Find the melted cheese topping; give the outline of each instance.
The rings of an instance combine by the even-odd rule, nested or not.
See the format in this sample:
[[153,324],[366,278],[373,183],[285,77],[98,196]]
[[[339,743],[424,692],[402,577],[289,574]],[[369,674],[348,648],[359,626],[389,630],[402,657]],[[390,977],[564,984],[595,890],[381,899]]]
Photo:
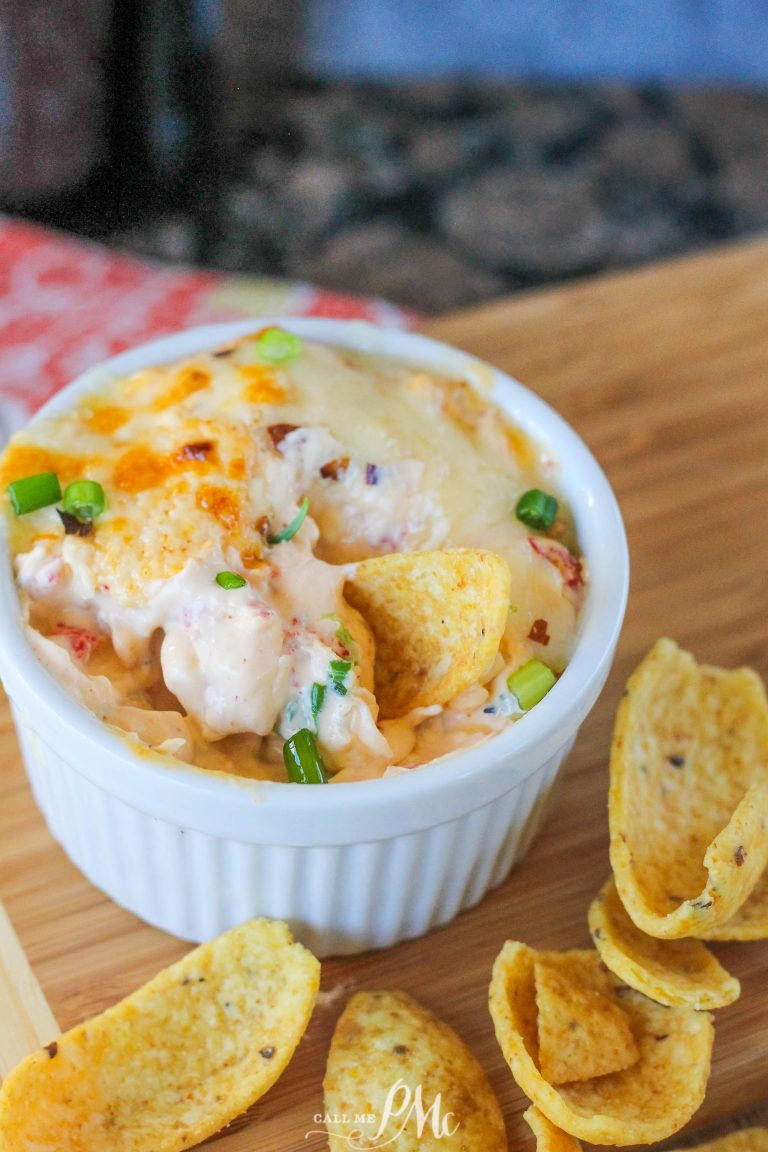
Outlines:
[[[107,721],[181,760],[261,778],[283,779],[282,742],[301,727],[313,728],[335,779],[359,779],[417,765],[486,737],[511,722],[517,709],[505,686],[508,674],[535,655],[560,672],[570,656],[584,579],[567,511],[548,536],[533,536],[514,516],[515,502],[527,488],[557,489],[557,468],[467,382],[442,379],[382,358],[306,343],[297,359],[276,367],[261,361],[257,336],[236,346],[120,379],[58,417],[37,421],[10,443],[0,462],[0,487],[37,472],[55,470],[63,486],[83,476],[102,484],[107,507],[87,536],[66,535],[55,506],[7,520],[23,607],[36,653],[75,696]],[[486,682],[441,708],[422,709],[400,720],[379,724],[372,689],[373,647],[367,627],[341,595],[349,564],[372,555],[450,547],[484,547],[505,556],[513,575],[513,603],[500,655]],[[311,509],[299,531],[286,543],[273,539],[294,520],[305,497]],[[247,582],[242,589],[223,590],[214,579],[220,571],[237,571]],[[350,665],[341,688],[334,689],[333,661]],[[311,686],[326,688],[319,711]]]

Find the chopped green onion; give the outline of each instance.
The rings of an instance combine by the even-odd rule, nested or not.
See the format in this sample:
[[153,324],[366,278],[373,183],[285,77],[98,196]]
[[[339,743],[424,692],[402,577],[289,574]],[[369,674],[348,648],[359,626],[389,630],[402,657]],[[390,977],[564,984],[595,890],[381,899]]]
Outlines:
[[327,614],[322,618],[333,621],[336,625],[335,632],[335,637],[351,658],[354,664],[359,663],[359,652],[357,643],[349,630],[339,616],[332,614]]
[[351,661],[337,659],[330,662],[329,671],[331,687],[339,695],[346,695],[348,690],[346,683],[346,679],[351,670],[352,666]]
[[317,746],[314,734],[308,728],[302,728],[285,742],[283,748],[283,757],[289,780],[299,784],[324,784],[328,782],[328,776]]
[[546,531],[552,527],[558,511],[558,501],[554,496],[537,489],[532,489],[525,492],[518,501],[515,510],[517,518],[526,525],[538,531]]
[[309,506],[308,498],[305,497],[295,518],[284,528],[273,536],[269,538],[269,543],[273,545],[291,540],[297,533],[301,527],[308,512]]
[[303,345],[302,339],[292,332],[276,327],[270,327],[260,333],[256,342],[256,347],[260,357],[270,363],[276,364],[288,362],[298,357],[302,351]]
[[64,491],[63,498],[63,510],[83,521],[92,521],[105,510],[105,495],[101,484],[95,481],[85,479],[71,482]]
[[61,490],[59,480],[54,472],[44,472],[16,480],[8,485],[7,489],[14,512],[18,515],[23,515],[52,504],[61,498]]
[[224,571],[217,573],[215,579],[217,584],[224,589],[229,590],[238,589],[244,587],[247,582],[241,575],[230,571]]
[[310,703],[312,718],[315,724],[317,730],[318,717],[323,705],[326,689],[325,685],[316,682],[312,684],[310,699]]
[[509,689],[516,697],[521,709],[527,712],[536,704],[540,702],[556,682],[556,676],[548,666],[538,659],[532,659],[508,676],[507,685]]
[[354,651],[355,642],[351,634],[343,621],[339,620],[335,635],[341,644],[350,652]]

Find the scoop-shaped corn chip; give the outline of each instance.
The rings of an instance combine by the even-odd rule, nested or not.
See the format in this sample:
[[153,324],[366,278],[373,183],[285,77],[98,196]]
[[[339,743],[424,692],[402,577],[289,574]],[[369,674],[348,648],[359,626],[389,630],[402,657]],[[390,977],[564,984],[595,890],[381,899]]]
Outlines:
[[381,718],[396,718],[416,707],[443,703],[484,678],[499,649],[509,610],[511,575],[506,561],[492,552],[458,548],[446,551],[385,555],[360,562],[346,585],[346,599],[361,613],[373,631],[376,644],[375,687]]
[[768,868],[766,868],[752,893],[730,920],[707,931],[700,931],[700,938],[718,941],[744,941],[768,939]]
[[531,1106],[523,1114],[523,1118],[531,1129],[536,1139],[536,1152],[581,1152],[582,1146],[578,1140],[553,1124],[535,1106]]
[[683,1150],[674,1150],[674,1152],[768,1152],[768,1128],[756,1126],[734,1131],[723,1136]]
[[569,966],[555,965],[537,960],[534,965],[536,994],[539,1062],[543,1078],[553,1085],[584,1080],[628,1068],[639,1059],[639,1053],[633,1037],[628,1016],[615,1000],[614,989],[609,977],[597,968],[589,984],[573,977]]
[[108,1011],[76,1027],[24,1061],[7,1077],[0,1091],[0,1147],[6,1152],[169,1152],[186,1149],[218,1131],[265,1093],[282,1074],[309,1022],[319,985],[319,962],[292,938],[285,923],[255,919],[196,949]]
[[635,926],[626,912],[611,877],[592,903],[589,912],[589,927],[594,942],[603,962],[614,974],[631,987],[662,1004],[670,1006],[683,1005],[699,1010],[723,1007],[737,999],[740,993],[740,982],[728,973],[700,940],[690,938],[681,940],[661,940],[647,935]]
[[353,995],[338,1021],[330,1049],[324,1082],[325,1108],[331,1152],[349,1152],[349,1148],[385,1147],[393,1152],[447,1152],[506,1152],[507,1142],[501,1109],[480,1064],[455,1032],[409,996],[400,992],[366,992]]
[[[602,968],[598,954],[593,951],[550,952],[538,953],[521,943],[508,941],[495,961],[488,1002],[500,1047],[519,1086],[551,1122],[570,1134],[593,1143],[623,1146],[661,1141],[680,1129],[700,1106],[706,1090],[714,1032],[710,1015],[685,1008],[666,1008],[628,988]],[[537,959],[567,967],[573,978],[588,987],[605,977],[628,1016],[640,1056],[638,1062],[626,1070],[556,1087],[545,1081],[539,1066],[534,964]]]
[[768,704],[761,680],[749,668],[730,671],[700,665],[668,639],[658,641],[630,678],[618,710],[611,753],[609,805],[612,866],[619,895],[633,922],[647,934],[661,938],[701,936],[730,920],[750,896],[768,862]]

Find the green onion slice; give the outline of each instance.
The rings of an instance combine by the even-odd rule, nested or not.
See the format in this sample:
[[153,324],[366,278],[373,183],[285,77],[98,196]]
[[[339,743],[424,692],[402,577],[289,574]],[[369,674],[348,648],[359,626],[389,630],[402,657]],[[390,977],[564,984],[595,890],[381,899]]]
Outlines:
[[291,540],[297,533],[301,527],[308,512],[309,508],[309,502],[307,497],[305,497],[296,516],[287,526],[270,538],[268,542],[273,545]]
[[23,515],[53,504],[61,498],[61,488],[57,475],[53,472],[44,472],[16,480],[8,485],[7,489],[14,512],[18,515]]
[[63,496],[63,510],[83,521],[92,521],[105,510],[105,496],[103,488],[98,482],[86,479],[71,482],[65,489]]
[[322,708],[325,696],[326,686],[317,682],[312,684],[310,699],[311,715],[317,731],[318,716]]
[[289,780],[298,784],[324,784],[328,782],[327,772],[319,752],[314,734],[308,728],[302,728],[285,742],[283,748],[283,757]]
[[526,525],[537,531],[546,531],[550,529],[555,520],[558,510],[558,502],[555,497],[538,489],[532,489],[525,492],[518,501],[515,510],[516,517]]
[[351,662],[346,660],[337,659],[330,662],[329,671],[330,683],[333,690],[340,695],[346,695],[348,691],[346,680],[351,670],[352,666]]
[[256,348],[261,358],[269,363],[276,364],[285,363],[297,358],[301,353],[303,346],[303,341],[298,335],[277,327],[270,327],[261,332],[256,341]]
[[326,614],[322,619],[332,620],[335,625],[335,637],[346,651],[354,664],[359,663],[359,649],[356,641],[340,617],[334,614]]
[[527,662],[508,677],[507,684],[509,689],[516,697],[521,709],[527,712],[536,704],[540,702],[556,682],[556,677],[550,668],[541,661],[534,658]]
[[343,621],[339,620],[335,635],[341,644],[350,652],[354,649],[355,642],[351,634]]
[[230,571],[224,571],[217,573],[215,579],[217,584],[224,589],[229,590],[238,589],[244,587],[247,582],[241,575]]

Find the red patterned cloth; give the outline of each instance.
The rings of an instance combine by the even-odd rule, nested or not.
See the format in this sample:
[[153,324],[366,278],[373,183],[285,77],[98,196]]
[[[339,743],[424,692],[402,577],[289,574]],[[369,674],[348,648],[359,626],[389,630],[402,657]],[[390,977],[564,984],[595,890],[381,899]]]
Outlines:
[[256,278],[232,277],[222,273],[160,266],[99,246],[0,216],[0,442],[58,389],[91,366],[124,349],[171,332],[209,322],[271,314],[325,316],[363,319],[386,326],[411,327],[417,317],[380,300],[355,298],[302,285]]

